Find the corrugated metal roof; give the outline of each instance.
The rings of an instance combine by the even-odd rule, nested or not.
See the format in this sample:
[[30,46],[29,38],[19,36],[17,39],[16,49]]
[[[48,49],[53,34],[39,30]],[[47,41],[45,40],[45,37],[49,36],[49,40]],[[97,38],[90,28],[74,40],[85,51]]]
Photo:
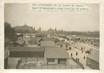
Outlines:
[[44,51],[44,48],[42,47],[9,47],[9,49],[8,47],[9,51],[33,51],[31,52],[38,51]]

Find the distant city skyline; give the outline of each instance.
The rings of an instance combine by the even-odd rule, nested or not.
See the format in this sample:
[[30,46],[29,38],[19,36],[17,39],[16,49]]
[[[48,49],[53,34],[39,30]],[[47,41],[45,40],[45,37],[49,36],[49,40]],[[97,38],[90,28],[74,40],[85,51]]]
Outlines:
[[5,4],[5,14],[4,12],[5,16],[5,22],[7,22],[11,24],[13,25],[11,26],[24,26],[22,25],[26,24],[30,26],[35,27],[36,30],[41,27],[42,30],[47,30],[51,28],[54,29],[56,28],[58,30],[73,31],[99,31],[99,5],[97,4],[84,4],[88,6],[88,11],[86,12],[77,12],[79,13],[75,12],[35,12],[35,11],[31,9],[31,5],[29,4]]

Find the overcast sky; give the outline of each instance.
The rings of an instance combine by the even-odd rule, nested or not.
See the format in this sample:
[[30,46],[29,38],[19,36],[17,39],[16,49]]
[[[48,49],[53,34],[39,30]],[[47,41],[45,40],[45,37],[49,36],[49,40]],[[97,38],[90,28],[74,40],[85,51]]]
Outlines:
[[36,30],[37,29],[40,27],[43,29],[41,30],[46,30],[50,28],[62,29],[68,31],[98,31],[99,29],[99,6],[96,4],[86,4],[87,8],[88,6],[88,11],[77,12],[71,11],[73,12],[69,11],[65,12],[66,11],[60,12],[37,12],[32,9],[31,4],[5,4],[5,10],[4,8],[5,12],[5,22],[8,22],[12,24],[12,26],[20,26],[26,24],[31,26],[35,26]]

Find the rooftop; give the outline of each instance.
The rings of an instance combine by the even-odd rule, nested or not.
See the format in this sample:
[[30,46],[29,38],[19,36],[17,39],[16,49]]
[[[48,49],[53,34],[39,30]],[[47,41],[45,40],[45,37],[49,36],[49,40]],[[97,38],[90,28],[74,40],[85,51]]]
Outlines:
[[93,49],[93,50],[89,56],[88,54],[88,57],[98,62],[99,62],[99,49]]
[[8,49],[11,51],[22,51],[25,52],[23,51],[27,52],[26,51],[30,52],[39,51],[44,51],[44,48],[42,47],[9,47]]
[[46,47],[45,50],[45,55],[43,55],[47,58],[68,58],[68,54],[65,49],[56,47]]
[[55,42],[51,40],[43,40],[45,41],[41,41],[41,46],[47,47],[51,47],[54,46],[52,47],[56,46]]

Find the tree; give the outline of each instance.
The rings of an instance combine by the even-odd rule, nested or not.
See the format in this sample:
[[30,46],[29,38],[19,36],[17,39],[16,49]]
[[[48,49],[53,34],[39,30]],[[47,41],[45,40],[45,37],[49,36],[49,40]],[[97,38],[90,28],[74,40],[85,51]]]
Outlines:
[[5,43],[7,44],[11,42],[9,41],[15,42],[17,40],[17,36],[15,31],[13,27],[11,27],[11,24],[10,24],[6,22],[5,22],[4,26],[5,24]]

